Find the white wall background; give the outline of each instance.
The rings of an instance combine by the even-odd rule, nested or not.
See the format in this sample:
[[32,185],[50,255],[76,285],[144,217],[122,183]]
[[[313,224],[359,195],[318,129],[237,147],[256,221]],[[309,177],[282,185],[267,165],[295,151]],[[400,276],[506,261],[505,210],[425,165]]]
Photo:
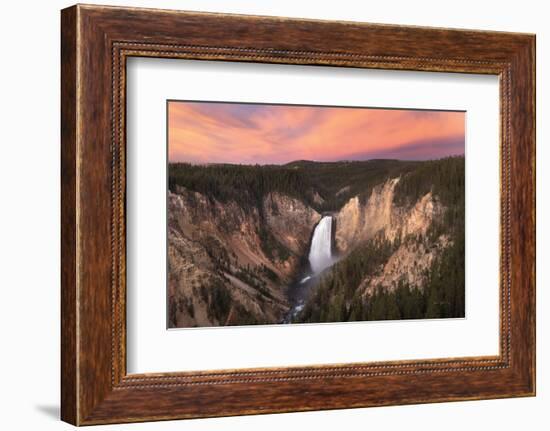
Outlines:
[[[10,430],[27,429],[54,430],[71,428],[57,419],[59,407],[59,177],[59,38],[59,10],[72,3],[65,1],[48,1],[4,2],[0,19],[2,62],[0,69],[0,203],[0,288],[3,296],[0,302],[1,335],[0,372],[1,428]],[[550,184],[550,171],[542,169],[550,164],[550,150],[543,144],[549,139],[550,95],[550,30],[545,2],[535,0],[495,1],[462,0],[453,2],[406,0],[384,2],[268,0],[247,1],[243,0],[136,0],[111,2],[106,0],[100,3],[136,6],[389,23],[528,32],[537,33],[537,59],[538,221],[538,306],[538,397],[532,398],[272,415],[98,427],[94,429],[177,430],[256,430],[305,429],[328,430],[347,428],[430,430],[498,429],[502,431],[522,429],[543,430],[550,424],[549,319],[543,312],[550,304],[550,298],[544,291],[550,274],[544,264],[550,257],[550,231],[543,221],[550,216],[550,197],[546,189]]]

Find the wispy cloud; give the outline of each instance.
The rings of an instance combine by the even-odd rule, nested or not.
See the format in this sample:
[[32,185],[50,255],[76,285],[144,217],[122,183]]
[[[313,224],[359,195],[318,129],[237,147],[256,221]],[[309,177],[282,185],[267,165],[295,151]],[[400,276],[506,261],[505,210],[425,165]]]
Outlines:
[[340,160],[363,160],[372,158],[429,159],[464,153],[465,114],[461,112],[427,111],[275,105],[191,102],[169,102],[169,160],[196,163],[278,164],[300,159],[325,161]]

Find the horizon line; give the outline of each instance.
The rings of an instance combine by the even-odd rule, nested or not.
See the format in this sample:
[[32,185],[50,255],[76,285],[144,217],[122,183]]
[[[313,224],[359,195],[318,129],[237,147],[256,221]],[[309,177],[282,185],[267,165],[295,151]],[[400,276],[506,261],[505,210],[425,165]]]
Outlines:
[[386,161],[409,162],[419,162],[436,161],[451,158],[465,158],[465,153],[460,154],[452,154],[442,157],[423,159],[409,159],[387,158],[376,158],[359,160],[355,159],[342,159],[329,161],[306,159],[298,159],[283,163],[245,163],[223,162],[207,162],[199,163],[187,161],[172,161],[168,160],[168,164],[184,164],[198,166],[212,166],[221,165],[244,166],[284,166],[296,163],[316,163],[320,164],[343,163],[360,163],[376,161]]

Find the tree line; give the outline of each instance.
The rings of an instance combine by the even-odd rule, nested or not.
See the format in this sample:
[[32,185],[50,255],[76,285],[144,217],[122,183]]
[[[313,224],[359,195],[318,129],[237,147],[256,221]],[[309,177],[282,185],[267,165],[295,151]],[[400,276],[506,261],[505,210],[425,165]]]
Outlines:
[[368,198],[373,187],[391,178],[403,175],[416,169],[420,162],[391,160],[370,160],[362,161],[319,162],[298,161],[283,165],[243,165],[227,164],[195,165],[187,163],[170,163],[169,168],[169,189],[174,192],[178,185],[222,202],[234,201],[245,209],[261,206],[265,196],[272,192],[278,192],[298,199],[320,212],[327,211],[337,211],[353,196],[359,195],[364,201]]

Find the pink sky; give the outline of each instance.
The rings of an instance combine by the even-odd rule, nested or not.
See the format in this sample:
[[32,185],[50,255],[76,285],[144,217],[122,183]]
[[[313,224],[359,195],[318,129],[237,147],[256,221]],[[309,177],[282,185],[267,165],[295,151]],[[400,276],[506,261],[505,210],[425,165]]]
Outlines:
[[334,161],[341,160],[366,160],[376,158],[387,158],[409,160],[424,160],[464,154],[465,128],[465,112],[432,111],[280,105],[170,101],[168,107],[169,162],[256,164],[282,164],[297,160]]

